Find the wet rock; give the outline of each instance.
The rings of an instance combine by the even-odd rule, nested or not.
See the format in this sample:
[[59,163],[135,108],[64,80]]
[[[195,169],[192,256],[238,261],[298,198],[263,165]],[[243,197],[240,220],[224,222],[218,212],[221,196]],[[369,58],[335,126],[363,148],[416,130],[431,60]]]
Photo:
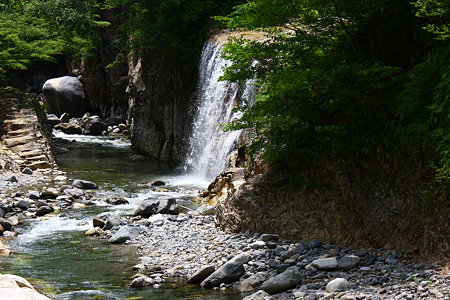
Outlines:
[[176,199],[168,199],[166,200],[162,199],[158,200],[148,199],[142,202],[138,207],[134,214],[136,216],[141,216],[147,218],[155,214],[171,214],[173,215],[178,214],[178,208],[176,204]]
[[211,288],[220,286],[220,284],[225,283],[225,284],[234,282],[238,280],[245,274],[245,270],[242,264],[235,262],[227,262],[209,276],[201,283],[202,287],[207,288]]
[[54,128],[63,132],[63,133],[70,134],[82,134],[82,129],[78,124],[70,123],[62,123],[55,125]]
[[112,197],[114,198],[110,198],[106,200],[106,202],[112,205],[117,205],[130,204],[128,203],[130,202],[125,199],[121,197]]
[[31,191],[28,193],[28,197],[31,199],[39,199],[41,194],[37,191]]
[[14,183],[17,183],[18,181],[17,177],[14,175],[11,176],[4,180],[6,181]]
[[274,298],[264,291],[260,290],[260,291],[254,293],[242,299],[245,300],[273,300]]
[[204,266],[202,267],[193,274],[191,275],[187,281],[187,283],[195,284],[199,284],[212,274],[215,270],[215,267],[211,265],[207,266]]
[[33,173],[33,171],[29,168],[27,167],[22,170],[22,174],[28,175],[32,175]]
[[63,123],[69,123],[70,117],[68,113],[64,112],[60,117],[59,120]]
[[63,182],[67,181],[67,177],[65,176],[59,175],[61,176],[56,176],[54,179],[54,181],[59,182]]
[[151,186],[165,186],[166,184],[166,183],[160,180],[155,180],[157,181],[153,181],[151,184]]
[[336,278],[328,283],[326,286],[326,291],[330,293],[335,292],[343,291],[347,289],[348,288],[350,284],[349,283],[346,279],[342,278]]
[[12,230],[12,224],[10,222],[3,218],[0,218],[0,225],[3,227],[4,231],[8,231]]
[[85,126],[83,132],[83,134],[88,135],[93,135],[95,136],[102,135],[102,133],[108,130],[108,125],[98,119],[93,119],[95,120],[90,120]]
[[139,236],[140,232],[142,231],[142,227],[127,226],[123,226],[112,236],[108,239],[108,243],[117,244],[123,243],[129,240],[131,240]]
[[216,211],[216,210],[215,206],[211,205],[203,205],[199,207],[198,207],[196,211],[201,215],[215,215]]
[[43,216],[47,214],[52,213],[54,211],[53,207],[49,206],[42,206],[38,208],[36,212],[35,211],[36,216]]
[[99,186],[95,183],[90,181],[82,180],[74,180],[72,184],[72,186],[73,186],[80,189],[97,189],[98,187]]
[[333,258],[325,258],[317,259],[312,262],[312,266],[320,270],[332,270],[337,268],[339,266],[335,257],[331,257]]
[[65,194],[70,196],[76,199],[77,199],[85,195],[84,191],[78,188],[74,188],[70,189],[66,189],[63,191]]
[[261,289],[265,291],[270,294],[274,294],[282,292],[296,287],[300,283],[301,277],[300,273],[297,267],[291,267],[282,273],[270,278],[262,284]]
[[58,189],[54,188],[47,188],[43,190],[40,195],[40,198],[47,199],[56,199],[61,193]]
[[92,228],[86,231],[85,234],[87,236],[98,236],[103,234],[105,232],[99,227],[95,227],[93,228]]
[[132,280],[131,284],[130,282],[130,287],[135,288],[141,288],[147,286],[151,286],[155,284],[155,282],[152,278],[145,276],[140,276]]
[[115,214],[110,214],[112,215],[107,215],[105,219],[105,224],[103,227],[104,230],[109,230],[117,226],[124,224],[124,222],[120,217],[119,215]]
[[261,242],[262,241],[268,242],[267,241],[275,242],[279,240],[279,236],[275,234],[262,234],[260,238]]
[[94,218],[93,221],[93,226],[96,227],[103,228],[105,225],[104,219],[103,221],[101,218]]
[[360,259],[358,256],[352,255],[346,255],[339,260],[338,265],[339,269],[344,270],[349,270],[359,265]]

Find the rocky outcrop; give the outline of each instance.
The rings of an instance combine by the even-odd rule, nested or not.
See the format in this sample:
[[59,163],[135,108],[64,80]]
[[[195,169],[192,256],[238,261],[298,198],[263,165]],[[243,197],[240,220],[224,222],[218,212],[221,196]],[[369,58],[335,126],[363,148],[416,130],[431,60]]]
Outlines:
[[157,57],[147,57],[130,64],[130,80],[128,91],[130,96],[129,105],[129,118],[131,141],[134,148],[145,155],[155,157],[164,161],[177,162],[181,160],[191,118],[189,111],[195,88],[195,71],[180,65],[175,65],[171,58],[163,55]]
[[15,275],[5,274],[0,274],[0,299],[17,300],[49,300],[51,299],[37,292],[34,288],[28,281],[21,277]]
[[239,189],[234,188],[233,179],[224,179],[219,176],[215,182],[224,182],[220,188],[214,188],[203,194],[208,199],[217,199],[216,225],[225,230],[235,232],[250,230],[257,232],[269,232],[296,239],[309,239],[320,238],[337,242],[405,250],[420,254],[432,254],[449,255],[450,238],[447,221],[450,217],[449,203],[445,201],[428,208],[420,204],[422,187],[416,183],[421,181],[415,176],[420,173],[411,166],[400,168],[389,168],[387,164],[378,163],[377,168],[350,163],[336,165],[328,170],[316,168],[314,177],[300,186],[295,186],[282,176],[269,173],[264,176],[253,176],[243,183],[238,180]]
[[90,110],[89,104],[85,96],[83,85],[77,77],[64,76],[62,77],[50,79],[45,82],[42,89],[47,111],[54,114],[59,115],[66,113],[73,117],[80,117]]
[[16,172],[27,167],[32,170],[49,170],[56,169],[56,164],[53,155],[47,129],[39,119],[38,114],[32,104],[34,100],[13,89],[5,89],[0,92],[0,117],[3,121],[3,134],[0,141],[0,146],[2,150],[0,156],[0,164],[3,169],[7,169]]

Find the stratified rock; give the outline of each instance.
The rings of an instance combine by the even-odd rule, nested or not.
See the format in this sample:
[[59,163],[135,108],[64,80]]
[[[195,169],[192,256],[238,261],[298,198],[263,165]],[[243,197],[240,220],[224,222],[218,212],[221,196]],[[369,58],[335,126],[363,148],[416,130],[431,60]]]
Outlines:
[[160,199],[162,200],[147,199],[142,202],[138,207],[134,214],[135,216],[139,215],[146,218],[158,213],[163,214],[171,214],[173,215],[178,214],[178,208],[175,199],[166,199],[168,200]]
[[215,269],[215,267],[211,265],[207,266],[204,266],[202,267],[193,274],[187,281],[187,283],[195,284],[199,284],[213,273],[214,273]]
[[339,269],[345,270],[349,270],[359,265],[360,259],[358,256],[352,255],[348,255],[343,257],[339,260],[338,265]]
[[261,241],[270,241],[274,242],[278,241],[280,237],[278,236],[280,235],[272,234],[262,234],[260,238]]
[[42,206],[38,208],[36,212],[35,211],[36,216],[43,216],[47,214],[51,213],[55,210],[50,206]]
[[211,288],[215,287],[220,286],[221,283],[231,283],[239,280],[241,276],[245,275],[245,270],[242,264],[235,262],[228,262],[223,265],[217,270],[209,276],[201,283],[202,287],[207,288]]
[[260,291],[254,293],[242,299],[245,300],[273,300],[274,298],[264,291],[260,290]]
[[42,92],[48,112],[60,115],[65,112],[74,117],[82,117],[84,113],[90,110],[89,104],[85,96],[83,86],[79,79],[75,77],[63,76],[64,77],[55,78],[47,80],[43,85]]
[[98,119],[96,119],[89,121],[85,126],[83,132],[83,134],[88,135],[93,135],[95,136],[102,135],[103,132],[108,130],[108,125]]
[[108,243],[117,244],[123,243],[129,240],[131,240],[139,236],[140,233],[142,229],[141,227],[126,226],[122,226],[112,237],[108,239]]
[[261,289],[270,294],[274,294],[282,292],[293,288],[299,284],[301,279],[300,273],[297,267],[291,267],[282,273],[270,278],[262,284]]
[[335,257],[331,257],[333,258],[325,258],[317,259],[312,262],[313,267],[314,267],[320,270],[332,270],[337,268],[339,266]]
[[90,181],[82,180],[74,180],[72,184],[72,186],[73,186],[80,189],[97,189],[98,187],[99,186],[95,183]]
[[326,286],[326,291],[330,293],[335,292],[343,291],[347,289],[348,288],[350,284],[349,283],[346,279],[342,278],[336,278],[328,283]]

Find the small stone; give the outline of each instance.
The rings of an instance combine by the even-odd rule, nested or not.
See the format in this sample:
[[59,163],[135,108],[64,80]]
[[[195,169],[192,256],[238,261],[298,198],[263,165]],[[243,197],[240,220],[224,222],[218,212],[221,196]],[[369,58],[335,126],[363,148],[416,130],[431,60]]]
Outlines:
[[274,242],[278,241],[281,238],[278,235],[274,234],[262,234],[260,238],[260,240],[265,242],[269,241]]
[[245,300],[273,300],[274,298],[270,296],[267,292],[261,290],[259,291],[254,293],[242,299]]
[[85,234],[87,236],[98,236],[103,234],[104,233],[102,229],[98,227],[93,227],[95,228],[92,228],[86,231]]
[[22,199],[20,200],[16,203],[16,207],[17,207],[23,210],[27,210],[31,205],[31,202],[27,200]]
[[100,218],[94,218],[93,221],[93,226],[96,227],[103,228],[105,226],[105,222]]
[[112,236],[108,239],[108,243],[117,244],[123,243],[129,240],[131,240],[139,236],[140,233],[142,229],[141,227],[127,226],[123,226]]
[[201,283],[202,287],[207,288],[219,287],[221,283],[231,283],[236,281],[245,274],[245,270],[242,264],[235,262],[227,262],[218,269],[208,277]]
[[60,182],[64,182],[67,181],[67,177],[65,176],[59,175],[61,176],[56,176],[54,179],[54,181]]
[[301,279],[301,275],[297,267],[291,267],[282,273],[270,278],[262,284],[261,289],[270,294],[274,294],[282,292],[291,289],[295,287],[299,284]]
[[326,292],[332,293],[335,292],[345,291],[349,286],[350,285],[348,281],[346,279],[342,278],[336,278],[328,283],[326,286]]
[[40,197],[40,193],[37,191],[31,191],[28,193],[28,197],[31,199],[39,199]]
[[335,257],[331,257],[333,258],[325,258],[317,259],[312,262],[312,266],[320,270],[332,270],[337,268],[339,266]]
[[216,207],[212,205],[203,205],[199,207],[198,207],[196,211],[201,215],[207,216],[208,215],[215,215],[216,213]]
[[132,280],[131,284],[130,282],[130,287],[135,288],[141,288],[145,286],[150,286],[155,284],[154,280],[146,276],[141,276]]
[[338,267],[343,270],[349,270],[355,267],[359,264],[360,260],[361,259],[357,256],[353,255],[346,255],[340,259],[338,263]]
[[82,180],[74,180],[72,184],[72,186],[73,186],[80,189],[97,189],[98,187],[99,186],[95,183],[90,181]]
[[260,249],[265,247],[266,245],[267,244],[263,241],[256,241],[252,243],[248,246],[251,248],[254,249]]
[[63,123],[69,123],[70,117],[68,113],[64,112],[60,117],[59,120]]
[[4,181],[12,182],[13,183],[17,183],[18,181],[17,177],[13,175],[9,177]]
[[32,175],[33,173],[33,171],[29,168],[27,167],[22,170],[22,174],[28,175]]
[[155,180],[157,181],[153,181],[151,184],[151,186],[165,186],[166,184],[166,183],[160,180]]
[[38,208],[36,212],[35,211],[36,216],[43,216],[47,214],[52,213],[54,210],[54,208],[50,206],[42,206]]

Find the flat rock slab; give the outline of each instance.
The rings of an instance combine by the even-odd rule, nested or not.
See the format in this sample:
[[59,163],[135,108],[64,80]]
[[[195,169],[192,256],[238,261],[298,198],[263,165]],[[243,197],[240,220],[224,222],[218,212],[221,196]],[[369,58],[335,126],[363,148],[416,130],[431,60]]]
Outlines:
[[333,270],[337,268],[338,267],[338,263],[335,257],[331,257],[333,258],[325,258],[317,259],[312,262],[313,267],[314,267],[320,270]]
[[228,262],[223,265],[217,270],[208,277],[201,283],[202,287],[207,288],[219,287],[221,283],[231,283],[239,280],[241,276],[245,275],[245,270],[242,264],[238,262]]

